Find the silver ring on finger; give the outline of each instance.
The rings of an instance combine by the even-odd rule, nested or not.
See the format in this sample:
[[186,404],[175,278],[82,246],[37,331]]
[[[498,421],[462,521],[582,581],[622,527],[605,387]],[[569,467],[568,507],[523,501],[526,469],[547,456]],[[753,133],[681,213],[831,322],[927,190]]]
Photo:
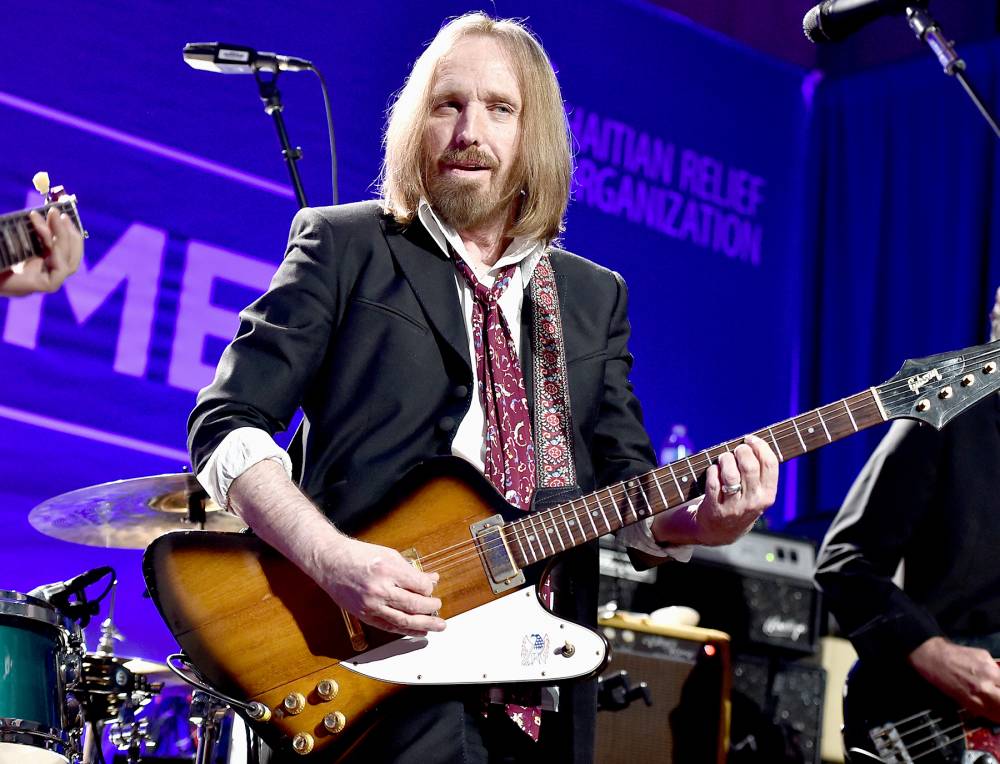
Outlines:
[[721,486],[722,492],[727,495],[735,495],[741,493],[743,489],[743,486],[741,482],[737,482],[735,483],[725,484]]

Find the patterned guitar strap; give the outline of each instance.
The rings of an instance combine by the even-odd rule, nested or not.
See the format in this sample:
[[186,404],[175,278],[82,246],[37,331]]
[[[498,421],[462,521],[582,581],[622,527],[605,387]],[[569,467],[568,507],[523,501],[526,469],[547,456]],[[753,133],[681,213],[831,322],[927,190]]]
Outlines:
[[[544,254],[536,265],[530,280],[532,319],[533,389],[534,393],[533,436],[536,470],[536,503],[540,492],[566,491],[575,489],[576,479],[562,321],[554,273],[548,255]],[[528,735],[537,742],[540,733],[541,713],[536,691],[534,697],[516,698],[508,688],[507,697],[511,700],[523,700],[525,704],[511,702],[505,703],[505,713]],[[522,655],[533,656],[544,647],[544,636],[531,634],[522,638],[529,643],[522,646]],[[550,609],[554,601],[548,579],[540,582],[540,592]]]

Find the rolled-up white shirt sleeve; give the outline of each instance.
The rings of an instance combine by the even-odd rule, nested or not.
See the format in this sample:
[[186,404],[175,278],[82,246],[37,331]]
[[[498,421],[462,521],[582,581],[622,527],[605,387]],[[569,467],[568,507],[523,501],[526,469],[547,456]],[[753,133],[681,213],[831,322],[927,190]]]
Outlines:
[[229,509],[228,498],[229,489],[233,481],[258,462],[271,458],[281,463],[290,478],[292,474],[291,460],[286,451],[280,447],[266,431],[253,427],[241,427],[230,432],[212,453],[204,467],[197,475],[198,481],[214,501],[221,507]]
[[[652,556],[664,558],[668,557],[681,562],[688,562],[692,558],[694,547],[690,545],[663,545],[657,542],[653,536],[651,528],[654,517],[650,517],[622,528],[615,535],[618,541],[626,546]],[[687,506],[702,499],[700,498],[681,506]]]

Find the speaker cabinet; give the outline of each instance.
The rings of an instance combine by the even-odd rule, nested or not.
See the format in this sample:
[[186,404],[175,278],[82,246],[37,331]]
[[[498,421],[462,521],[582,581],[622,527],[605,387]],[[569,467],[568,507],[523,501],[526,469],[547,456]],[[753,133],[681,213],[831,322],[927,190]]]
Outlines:
[[725,760],[729,721],[728,691],[730,678],[729,637],[726,633],[702,628],[654,625],[646,618],[618,615],[601,620],[601,627],[612,648],[612,659],[601,678],[607,680],[625,670],[631,684],[647,683],[652,706],[637,698],[624,710],[600,710],[597,719],[596,761],[607,764],[722,764]]
[[647,613],[667,605],[686,605],[700,612],[700,625],[724,631],[731,635],[734,652],[780,651],[793,655],[814,654],[817,650],[821,606],[820,595],[811,580],[738,567],[732,564],[696,558],[686,565],[664,565],[659,567],[656,586],[637,586],[629,609]]
[[820,764],[822,730],[826,673],[822,666],[802,661],[791,661],[776,656],[750,655],[735,655],[732,661],[732,684],[731,688],[732,722],[728,764]]

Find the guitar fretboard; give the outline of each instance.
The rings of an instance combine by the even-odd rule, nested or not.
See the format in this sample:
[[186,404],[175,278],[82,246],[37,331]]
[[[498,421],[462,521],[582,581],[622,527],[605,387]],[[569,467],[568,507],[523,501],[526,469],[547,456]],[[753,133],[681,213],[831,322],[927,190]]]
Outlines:
[[[745,440],[739,437],[628,480],[608,486],[585,496],[527,516],[504,525],[504,538],[517,566],[524,567],[663,511],[683,504],[702,495],[705,471],[724,453],[732,451]],[[873,387],[863,392],[752,433],[768,443],[781,463],[887,420]]]
[[[4,271],[32,257],[39,256],[44,252],[44,246],[30,221],[29,214],[32,210],[22,211],[0,215],[0,271]],[[52,207],[69,216],[78,229],[82,231],[82,226],[77,211],[75,197],[70,196],[34,209],[44,218]]]

